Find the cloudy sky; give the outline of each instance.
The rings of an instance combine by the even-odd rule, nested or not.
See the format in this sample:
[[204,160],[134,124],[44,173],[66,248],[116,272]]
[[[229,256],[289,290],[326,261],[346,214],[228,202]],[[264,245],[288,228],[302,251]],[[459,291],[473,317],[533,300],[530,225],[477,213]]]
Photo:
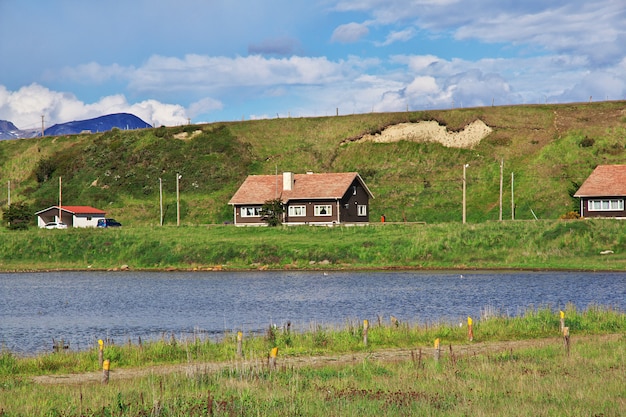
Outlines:
[[355,113],[531,103],[626,99],[626,2],[622,0],[138,0],[0,0],[0,120],[10,120],[22,129],[40,127],[43,114],[47,125],[127,111],[156,126],[260,118],[318,116]]

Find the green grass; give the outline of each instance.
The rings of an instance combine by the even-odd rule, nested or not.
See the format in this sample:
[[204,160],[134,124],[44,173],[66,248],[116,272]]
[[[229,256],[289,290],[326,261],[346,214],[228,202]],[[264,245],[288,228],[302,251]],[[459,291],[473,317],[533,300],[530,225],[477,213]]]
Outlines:
[[[448,323],[418,324],[405,322],[393,324],[380,316],[379,321],[370,323],[368,334],[368,344],[364,345],[364,331],[362,323],[347,321],[343,327],[314,325],[300,333],[287,328],[268,328],[264,335],[245,334],[242,350],[246,360],[262,360],[273,347],[278,347],[281,357],[298,357],[316,355],[336,355],[357,352],[367,352],[391,348],[409,348],[415,346],[429,346],[436,338],[440,338],[442,344],[467,344],[467,327]],[[236,334],[225,334],[221,340],[216,341],[201,335],[195,335],[186,339],[176,339],[173,334],[160,340],[120,344],[104,344],[104,358],[109,359],[117,369],[165,364],[212,361],[223,362],[236,360]],[[474,320],[474,342],[487,342],[534,339],[552,337],[559,334],[560,323],[558,313],[548,308],[529,309],[518,316],[505,316],[498,314],[489,314]],[[37,355],[33,357],[19,357],[8,351],[0,351],[0,376],[21,376],[98,371],[98,356],[95,348],[63,354],[55,353]],[[573,305],[568,305],[565,311],[567,325],[576,336],[626,332],[626,314],[611,308],[592,306],[580,312]]]
[[[131,227],[107,230],[95,229],[42,230],[16,231],[0,230],[0,270],[97,269],[112,269],[127,265],[132,269],[233,269],[351,269],[412,268],[435,269],[544,269],[623,270],[626,266],[626,231],[618,220],[555,220],[551,221],[509,221],[462,225],[457,223],[423,224],[374,224],[362,227],[316,227],[240,228],[231,226]],[[601,255],[604,250],[612,250],[613,254]]]
[[[96,351],[51,354],[30,358],[19,358],[6,351],[0,355],[0,416],[127,416],[168,415],[315,416],[327,414],[339,416],[418,415],[462,416],[467,415],[564,415],[589,415],[620,416],[625,408],[626,314],[598,306],[580,312],[569,305],[565,312],[572,340],[568,354],[559,335],[559,313],[547,309],[529,310],[519,317],[490,316],[475,320],[474,343],[467,342],[466,329],[442,324],[425,327],[408,324],[371,323],[367,347],[363,345],[361,324],[349,323],[341,329],[315,327],[303,334],[277,329],[262,336],[244,336],[244,359],[236,358],[235,337],[228,335],[221,341],[166,339],[141,345],[106,346],[104,356],[112,361],[111,382],[107,385],[90,382],[75,383],[61,377],[54,385],[32,382],[35,375],[97,371]],[[116,370],[128,367],[142,369],[154,364],[187,364],[186,370],[162,373],[157,369],[128,378],[117,377]],[[272,369],[266,365],[267,352],[276,345],[279,349],[278,368]],[[440,361],[434,361],[431,342],[440,337],[445,348]],[[387,361],[376,355],[398,347],[407,349],[402,356]],[[317,365],[312,355],[344,359],[328,360]],[[205,362],[222,362],[222,367],[203,367]],[[599,336],[607,333],[614,334],[608,338]],[[474,347],[482,350],[470,353]]]

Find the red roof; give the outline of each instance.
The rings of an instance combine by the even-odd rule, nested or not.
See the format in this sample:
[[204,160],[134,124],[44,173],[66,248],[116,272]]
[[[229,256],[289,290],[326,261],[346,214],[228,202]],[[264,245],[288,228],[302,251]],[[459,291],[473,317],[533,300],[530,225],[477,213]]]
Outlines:
[[87,206],[63,206],[65,205],[61,206],[62,209],[75,214],[105,214],[106,212],[102,210],[93,207]]
[[[72,214],[101,214],[103,215],[107,213],[102,210],[89,206],[69,206],[61,205],[61,209]],[[60,208],[57,206],[53,206],[46,209],[40,211],[34,214],[38,214],[52,209],[58,210]]]
[[622,196],[626,196],[626,165],[598,165],[574,195],[574,197],[599,197]]
[[296,200],[340,199],[344,196],[355,179],[358,179],[369,195],[373,197],[371,193],[357,172],[343,173],[293,174],[294,180],[292,190],[283,190],[283,174],[275,175],[249,175],[228,203],[232,205],[241,204],[262,204],[266,201],[281,197],[283,201]]

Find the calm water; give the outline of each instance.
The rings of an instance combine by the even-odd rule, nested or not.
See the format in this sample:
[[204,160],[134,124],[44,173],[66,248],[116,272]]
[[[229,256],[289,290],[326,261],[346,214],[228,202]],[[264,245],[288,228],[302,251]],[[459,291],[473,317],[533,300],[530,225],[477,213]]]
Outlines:
[[157,338],[173,333],[178,337],[200,332],[218,337],[226,331],[262,332],[271,324],[281,326],[290,321],[294,330],[306,330],[313,323],[324,325],[344,325],[348,319],[376,321],[379,315],[388,321],[390,315],[415,323],[442,321],[456,323],[468,316],[479,317],[482,309],[489,308],[510,315],[517,315],[530,307],[548,307],[558,310],[570,302],[582,310],[593,303],[626,310],[626,273],[532,272],[437,273],[427,272],[330,272],[326,275],[321,272],[165,273],[145,272],[61,272],[41,273],[0,274],[0,345],[14,352],[30,354],[51,350],[52,338],[68,340],[73,350],[90,348],[98,338],[111,338],[117,343]]

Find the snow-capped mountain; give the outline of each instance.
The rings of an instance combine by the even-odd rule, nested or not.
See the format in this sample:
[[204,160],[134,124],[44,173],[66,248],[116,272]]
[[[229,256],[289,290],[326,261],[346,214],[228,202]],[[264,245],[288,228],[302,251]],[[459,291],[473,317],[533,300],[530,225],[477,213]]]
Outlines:
[[[136,116],[128,113],[117,113],[86,120],[74,121],[53,125],[45,130],[45,136],[69,135],[83,133],[95,133],[108,131],[117,128],[123,130],[127,130],[148,128],[153,127]],[[9,139],[32,138],[32,137],[41,136],[41,130],[32,129],[28,130],[19,130],[13,123],[9,121],[0,120],[0,140]]]

